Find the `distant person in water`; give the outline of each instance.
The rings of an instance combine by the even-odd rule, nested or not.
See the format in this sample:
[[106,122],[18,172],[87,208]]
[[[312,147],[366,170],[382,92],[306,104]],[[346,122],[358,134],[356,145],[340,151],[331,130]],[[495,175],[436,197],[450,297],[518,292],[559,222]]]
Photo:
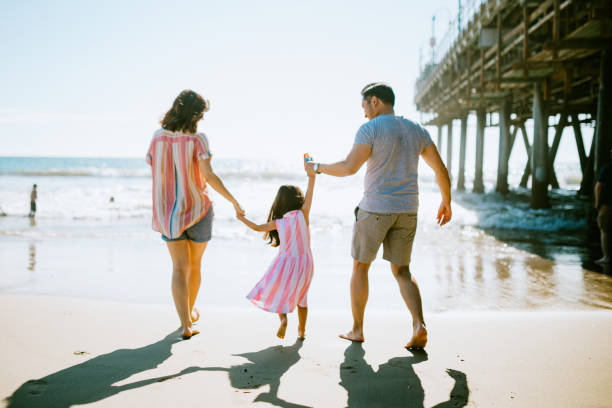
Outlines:
[[285,185],[280,187],[274,200],[266,224],[256,224],[239,214],[237,218],[254,231],[264,232],[264,239],[268,239],[271,245],[279,248],[278,254],[267,271],[246,297],[255,305],[266,311],[279,314],[280,326],[277,332],[277,337],[284,338],[287,325],[287,313],[291,313],[297,305],[298,313],[298,338],[304,339],[308,308],[307,303],[307,294],[313,275],[313,260],[310,246],[309,217],[316,175],[312,168],[307,168],[308,180],[308,187],[305,197],[298,186]]
[[[598,212],[597,223],[600,230],[600,237],[603,257],[594,262],[601,264],[610,264],[610,249],[609,234],[612,227],[612,160],[605,165],[603,166],[599,173],[595,187],[595,206]],[[610,153],[612,159],[612,149]]]
[[36,212],[37,208],[36,202],[37,198],[37,186],[38,185],[34,184],[30,195],[30,210],[29,217],[35,217]]
[[209,102],[192,90],[185,90],[179,94],[161,122],[162,128],[155,132],[148,151],[146,159],[152,170],[152,196],[153,229],[161,233],[172,259],[173,271],[171,288],[175,306],[181,323],[183,339],[187,339],[199,333],[192,324],[199,319],[199,312],[194,306],[201,282],[201,261],[208,242],[212,238],[213,207],[207,188],[207,183],[233,205],[237,215],[244,215],[242,208],[213,170],[211,162],[212,155],[207,136],[196,131],[198,123],[209,109]]
[[395,94],[389,85],[372,82],[361,91],[363,110],[369,121],[361,126],[356,135],[352,149],[344,160],[333,164],[307,163],[315,172],[341,177],[355,174],[367,160],[364,196],[356,209],[352,243],[353,271],[350,285],[353,320],[352,330],[339,336],[348,340],[360,342],[364,341],[364,313],[368,297],[368,271],[382,243],[384,249],[383,258],[390,262],[391,270],[398,284],[401,295],[411,313],[413,322],[413,334],[405,348],[424,348],[427,342],[427,336],[419,288],[409,267],[417,222],[418,196],[418,165],[419,155],[434,170],[442,198],[437,216],[438,224],[443,225],[451,220],[451,199],[449,175],[427,131],[419,125],[394,113]]

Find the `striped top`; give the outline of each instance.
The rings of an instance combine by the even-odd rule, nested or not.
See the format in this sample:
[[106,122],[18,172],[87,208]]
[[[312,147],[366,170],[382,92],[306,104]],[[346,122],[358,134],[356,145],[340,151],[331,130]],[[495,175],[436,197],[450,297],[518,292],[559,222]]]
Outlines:
[[174,132],[164,129],[159,129],[154,134],[146,158],[147,162],[152,168],[152,199],[153,229],[172,239],[177,238],[188,228],[198,222],[205,216],[211,205],[207,190],[207,184],[199,169],[198,160],[211,158],[207,137],[203,133],[189,134],[178,131]]

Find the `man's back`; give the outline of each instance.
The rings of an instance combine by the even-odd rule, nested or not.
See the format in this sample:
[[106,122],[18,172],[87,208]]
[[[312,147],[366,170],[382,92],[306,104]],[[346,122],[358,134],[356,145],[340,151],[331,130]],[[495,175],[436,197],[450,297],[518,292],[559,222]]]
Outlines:
[[380,213],[388,213],[417,212],[418,206],[418,157],[425,148],[433,143],[427,131],[417,124],[405,118],[393,115],[380,115],[360,127],[355,139],[355,143],[370,146],[371,152],[367,162],[364,197],[358,206],[366,211]]

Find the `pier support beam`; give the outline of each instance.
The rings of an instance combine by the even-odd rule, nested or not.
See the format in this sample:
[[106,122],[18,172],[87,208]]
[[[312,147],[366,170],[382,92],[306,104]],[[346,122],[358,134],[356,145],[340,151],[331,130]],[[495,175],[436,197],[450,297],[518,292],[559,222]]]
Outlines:
[[442,126],[443,125],[439,124],[437,126],[437,148],[440,153],[441,153],[442,143]]
[[539,83],[534,83],[533,108],[533,114],[534,130],[532,160],[532,179],[531,198],[530,207],[536,209],[548,207],[548,126],[548,117],[546,113],[542,96],[541,87]]
[[549,155],[549,161],[548,175],[549,183],[553,189],[557,189],[560,187],[558,182],[554,168],[554,164],[563,132],[567,124],[567,120],[568,116],[567,112],[562,112],[560,118],[559,122],[556,128],[555,136]]
[[598,99],[596,125],[594,136],[595,150],[595,175],[598,175],[601,169],[606,163],[610,161],[610,150],[612,147],[612,50],[608,49],[603,51],[600,66],[600,75]]
[[465,166],[466,152],[467,130],[467,125],[468,115],[467,113],[461,117],[460,143],[459,150],[459,165],[457,187],[458,191],[465,191]]
[[526,150],[527,156],[527,163],[519,185],[523,188],[527,188],[527,184],[531,173],[532,154],[532,150],[531,146],[529,142],[528,136],[526,131],[525,122],[523,122],[520,126],[521,133],[523,137],[524,145]]
[[479,108],[477,111],[477,123],[476,146],[475,171],[474,183],[473,188],[473,192],[478,193],[484,193],[483,174],[484,148],[484,136],[486,116],[485,108]]
[[452,181],[452,151],[453,143],[452,145],[453,133],[453,119],[450,119],[447,125],[447,156],[446,165],[449,175],[449,176]]
[[509,129],[510,111],[510,101],[506,99],[500,104],[499,117],[499,148],[498,159],[497,178],[496,191],[505,195],[508,191],[508,166],[510,139]]

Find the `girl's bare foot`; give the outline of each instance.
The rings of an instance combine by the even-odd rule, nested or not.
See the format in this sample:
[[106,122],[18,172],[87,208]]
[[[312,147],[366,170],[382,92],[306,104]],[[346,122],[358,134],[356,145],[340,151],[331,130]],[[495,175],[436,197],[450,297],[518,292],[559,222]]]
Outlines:
[[199,310],[195,307],[194,306],[191,312],[191,319],[192,323],[194,323],[198,321],[200,317],[200,315]]
[[198,330],[191,327],[190,327],[183,329],[182,336],[181,336],[183,340],[187,340],[191,338],[193,336],[199,334],[199,332]]
[[427,331],[424,325],[419,325],[414,329],[412,338],[405,347],[407,349],[423,349],[427,342]]
[[283,339],[285,336],[285,334],[287,326],[287,319],[286,314],[284,315],[280,315],[279,313],[279,315],[281,322],[280,326],[277,332],[277,337]]
[[359,342],[364,342],[364,337],[362,331],[353,330],[345,334],[339,334],[339,337],[350,341]]

